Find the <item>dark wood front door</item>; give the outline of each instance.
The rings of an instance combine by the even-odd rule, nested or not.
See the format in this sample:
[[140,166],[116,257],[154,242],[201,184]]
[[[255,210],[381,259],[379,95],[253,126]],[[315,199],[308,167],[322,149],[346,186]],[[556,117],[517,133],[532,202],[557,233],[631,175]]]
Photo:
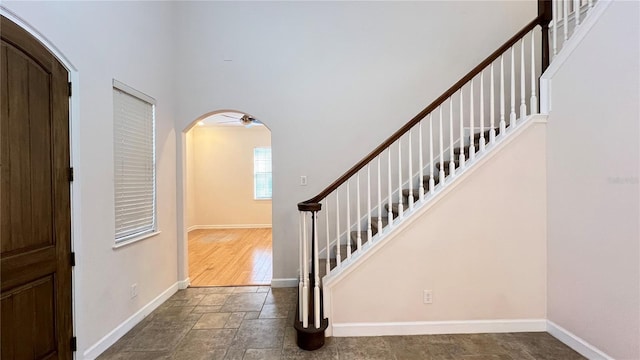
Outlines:
[[72,317],[71,294],[70,236],[69,129],[69,104],[68,73],[52,54],[33,37],[10,20],[2,17],[0,21],[1,52],[0,93],[0,168],[1,172],[0,193],[1,240],[0,253],[0,287],[1,359],[71,359]]

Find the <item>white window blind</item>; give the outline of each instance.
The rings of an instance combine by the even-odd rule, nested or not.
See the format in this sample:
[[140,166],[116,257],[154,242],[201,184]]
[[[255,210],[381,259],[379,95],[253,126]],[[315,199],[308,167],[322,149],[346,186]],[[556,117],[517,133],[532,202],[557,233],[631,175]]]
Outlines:
[[115,185],[115,239],[116,243],[140,237],[156,231],[156,196],[155,161],[155,100],[114,80],[113,85]]
[[271,154],[271,148],[267,147],[260,148],[254,148],[254,199],[272,199],[272,177]]

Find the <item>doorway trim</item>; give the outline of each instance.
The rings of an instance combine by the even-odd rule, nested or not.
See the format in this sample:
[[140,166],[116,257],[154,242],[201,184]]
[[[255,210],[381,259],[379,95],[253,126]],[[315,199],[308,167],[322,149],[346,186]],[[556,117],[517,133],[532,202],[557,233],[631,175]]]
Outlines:
[[[69,98],[69,108],[70,166],[75,169],[79,163],[79,152],[73,150],[79,149],[79,102],[78,100],[80,91],[79,86],[79,75],[77,69],[69,59],[50,41],[32,25],[8,9],[4,5],[0,5],[0,14],[13,22],[36,39],[65,67],[68,72],[69,76],[68,80],[71,84],[71,95]],[[71,251],[77,254],[82,254],[82,245],[78,238],[81,228],[81,199],[80,188],[81,180],[77,177],[70,183],[71,227]],[[72,266],[71,272],[72,282],[71,287],[72,309],[72,327],[73,335],[77,337],[78,331],[78,314],[76,310],[82,302],[82,297],[77,289],[81,289],[82,281],[76,275],[77,271],[81,271],[81,265]]]

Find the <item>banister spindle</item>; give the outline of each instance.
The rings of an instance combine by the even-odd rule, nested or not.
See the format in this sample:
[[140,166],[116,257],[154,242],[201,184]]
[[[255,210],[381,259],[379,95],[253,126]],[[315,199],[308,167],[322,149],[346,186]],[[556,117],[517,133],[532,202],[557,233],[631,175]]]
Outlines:
[[570,0],[562,0],[563,6],[563,24],[564,36],[564,40],[563,47],[564,45],[568,39],[568,28],[569,24],[568,17],[569,12],[568,8],[568,4]]
[[[326,238],[326,247],[325,251],[326,255],[325,273],[327,276],[330,272],[330,257],[331,253],[330,240],[329,215],[329,197],[328,195],[326,199],[325,197],[325,202],[324,206],[326,210],[325,213]],[[339,189],[336,189],[335,194],[336,192],[336,200],[339,196],[338,192]],[[337,237],[337,243],[339,247],[339,234]],[[338,211],[338,209],[335,210]]]
[[455,176],[455,172],[456,168],[455,165],[454,144],[453,115],[453,96],[449,100],[449,154],[450,158],[449,165],[449,172],[451,176]]
[[377,160],[377,185],[378,207],[378,228],[382,230],[382,207],[381,186],[381,156],[383,155],[378,155]]
[[393,192],[392,179],[392,171],[391,173],[392,165],[392,159],[391,146],[389,146],[388,150],[388,167],[387,171],[388,191],[388,224],[391,228],[393,225],[393,213],[392,208],[393,200],[392,196]]
[[317,225],[317,211],[312,211],[312,221],[313,233],[312,242],[313,246],[314,276],[314,325],[316,329],[320,327],[320,291],[319,286],[320,282],[319,271],[318,232]]
[[370,244],[371,241],[372,235],[372,219],[371,214],[372,210],[371,205],[371,187],[370,164],[371,163],[367,164],[367,218],[368,222],[367,231],[367,240]]
[[515,51],[513,45],[511,48],[511,53],[510,82],[511,86],[510,87],[511,92],[510,93],[510,121],[509,126],[513,128],[516,124],[515,100],[515,86],[516,88],[515,79],[516,75],[515,74]]
[[442,109],[442,105],[440,105],[439,110],[439,143],[440,155],[439,184],[443,184],[445,180],[444,161],[443,138],[443,128],[442,124],[443,122]]
[[479,147],[479,151],[482,152],[485,150],[486,141],[484,135],[485,130],[484,127],[485,120],[484,105],[484,70],[480,72],[480,100],[479,105],[480,109],[479,113],[480,121],[479,119],[480,124]]
[[464,127],[463,104],[464,100],[463,95],[463,90],[461,87],[460,91],[459,110],[459,132],[460,136],[459,145],[460,149],[459,154],[459,167],[462,168],[465,166],[465,157],[464,146],[465,148],[464,139]]
[[490,142],[493,143],[495,142],[496,133],[495,128],[495,94],[494,65],[493,61],[490,66],[490,112],[489,117],[490,115],[490,124],[491,128],[490,133]]
[[[336,240],[336,266],[341,265],[341,253],[340,230],[340,226],[339,199],[338,192],[336,189]],[[347,186],[346,192],[347,202],[346,212],[347,218],[347,250],[349,253],[350,247],[350,242],[351,240],[349,236],[350,228],[350,209],[349,202],[350,204],[349,187],[349,179],[346,184]]]
[[588,0],[588,11],[590,11],[592,9],[593,5],[593,0]]
[[576,27],[580,25],[580,0],[574,0],[574,11],[576,23]]
[[470,88],[470,141],[469,148],[470,160],[473,160],[475,157],[475,139],[474,108],[474,81],[475,80],[471,79]]
[[423,156],[423,140],[422,125],[423,119],[419,123],[419,130],[418,128],[419,134],[419,199],[422,201],[424,198],[425,189],[424,191],[424,172],[423,167],[424,169]]
[[[413,197],[412,170],[412,128],[408,132],[408,187],[409,191],[408,202],[408,208],[413,210],[414,195]],[[402,196],[402,192],[398,195]]]
[[521,94],[520,95],[521,99],[520,104],[520,116],[521,120],[525,120],[527,111],[526,106],[525,93],[526,89],[525,58],[525,43],[524,36],[521,40],[521,59],[520,80],[521,84],[520,89]]
[[307,245],[307,237],[306,218],[303,214],[303,221],[302,225],[303,229],[303,243],[302,241],[303,249],[303,274],[304,278],[303,287],[303,303],[302,312],[303,320],[303,328],[308,328],[309,304],[309,271],[308,267],[309,259]]
[[[554,59],[557,54],[557,23],[559,19],[559,15],[557,14],[558,10],[558,0],[551,0],[553,1],[552,12],[552,19],[553,23],[552,24],[553,34],[552,43],[553,51]],[[588,1],[591,3],[591,0]]]
[[433,145],[434,141],[433,134],[433,116],[431,112],[429,115],[429,145],[430,149],[429,153],[430,158],[429,165],[429,183],[428,185],[430,194],[433,194],[435,185],[434,174],[434,156]]
[[[357,193],[357,220],[356,218],[357,224],[357,245],[356,249],[360,249],[361,248],[362,240],[361,234],[362,230],[361,223],[361,213],[360,190],[360,173],[358,170],[356,182],[357,181],[356,189]],[[347,252],[347,258],[351,258],[351,251],[350,248]]]
[[398,206],[398,217],[399,219],[403,217],[403,205],[402,182],[402,159],[401,152],[402,142],[402,138],[401,136],[398,140],[398,195],[399,199]]
[[500,60],[500,134],[504,134],[506,128],[505,117],[505,94],[504,75],[504,57],[505,56],[501,55]]
[[531,75],[530,73],[531,79],[531,87],[530,108],[531,114],[537,113],[538,109],[538,104],[536,92],[536,76],[535,55],[535,51],[534,30],[531,33]]

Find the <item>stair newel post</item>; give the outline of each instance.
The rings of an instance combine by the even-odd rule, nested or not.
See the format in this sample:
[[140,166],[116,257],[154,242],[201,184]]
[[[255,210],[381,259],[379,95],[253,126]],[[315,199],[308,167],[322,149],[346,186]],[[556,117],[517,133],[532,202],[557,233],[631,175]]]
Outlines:
[[304,280],[303,280],[302,303],[302,316],[303,328],[308,328],[309,304],[309,260],[307,244],[307,237],[306,218],[303,213],[302,222],[303,233],[302,244],[302,252],[303,274]]
[[[349,253],[351,249],[351,240],[350,233],[351,229],[350,212],[351,211],[350,204],[350,184],[351,178],[346,183],[346,224],[347,242],[346,240],[347,253]],[[340,266],[342,257],[341,256],[340,243],[338,240],[337,247],[337,251],[336,262]],[[340,236],[339,228],[336,233],[339,239]],[[337,218],[337,222],[339,223],[339,218]],[[338,207],[338,200],[336,204]]]
[[470,88],[470,141],[469,148],[470,160],[475,159],[475,140],[474,135],[475,131],[474,116],[475,116],[474,111],[474,79],[471,79]]
[[298,286],[299,316],[299,321],[302,322],[303,320],[303,312],[302,310],[304,305],[303,301],[304,297],[304,256],[303,252],[304,242],[304,228],[305,224],[304,213],[305,212],[299,211],[299,282]]
[[[362,239],[361,233],[362,231],[361,223],[360,194],[360,172],[357,173],[356,182],[357,182],[356,187],[357,197],[356,195],[357,207],[357,214],[356,212],[357,220],[356,218],[357,224],[357,249],[361,249]],[[346,255],[348,259],[349,258],[351,257],[351,252],[349,248]]]
[[377,186],[378,208],[378,228],[382,230],[382,207],[381,186],[381,155],[378,155],[377,160]]
[[401,136],[398,140],[398,195],[399,199],[398,206],[398,217],[400,220],[403,216],[403,205],[402,182],[402,150],[401,152],[402,144],[402,140]]
[[509,126],[513,128],[516,124],[515,99],[515,86],[516,88],[515,79],[515,51],[513,45],[511,48],[511,53],[510,82],[511,86],[510,87],[511,92],[510,93],[510,122]]
[[[408,202],[408,208],[413,209],[414,196],[413,195],[412,172],[412,129],[410,129],[408,133],[408,187],[409,191]],[[402,196],[401,192],[398,196]]]
[[460,91],[459,110],[459,131],[460,135],[459,139],[460,143],[459,164],[459,167],[462,168],[465,166],[464,137],[464,130],[463,101],[464,103],[463,94],[463,90],[461,87]]
[[[318,236],[317,217],[317,211],[314,211],[311,213],[312,217],[312,256],[313,262],[312,273],[314,276],[314,325],[316,329],[320,328],[320,290],[319,286],[320,282],[319,271],[319,257],[318,244],[319,240]],[[320,204],[317,205],[321,206]]]
[[439,145],[440,155],[439,182],[442,184],[445,180],[444,161],[443,138],[443,127],[442,125],[443,121],[442,106],[440,106],[439,109]]
[[387,174],[388,180],[387,178],[388,186],[388,224],[391,228],[393,225],[393,213],[392,209],[393,201],[392,195],[393,191],[392,180],[392,159],[391,146],[389,146],[388,150],[388,163]]
[[[325,257],[326,261],[325,268],[325,273],[327,276],[330,272],[330,257],[331,253],[330,240],[329,215],[329,197],[325,198],[325,207],[326,209],[325,214],[326,236],[326,242]],[[336,242],[339,246],[340,241],[339,236],[339,231]],[[336,189],[336,200],[339,196],[338,189]],[[336,207],[336,213],[338,210]]]
[[[549,0],[538,0],[538,16],[541,16],[540,25],[542,29],[542,66],[541,75],[549,66],[550,59],[549,52],[549,24],[553,19],[553,35],[554,39],[553,50],[555,56],[557,49],[556,33],[558,29],[557,25],[558,19],[554,18],[553,9],[553,3]],[[569,0],[562,1],[563,5],[564,13],[562,17],[564,20],[564,41],[566,42],[569,37],[569,22],[567,21],[569,13],[568,4]]]
[[521,94],[520,109],[520,117],[523,121],[526,117],[526,113],[527,113],[525,97],[526,86],[525,81],[526,83],[525,56],[525,43],[524,38],[521,41],[521,55],[520,59],[521,64],[520,71],[521,74],[520,79],[521,84],[520,89]]
[[480,100],[479,105],[480,109],[479,114],[480,119],[479,120],[480,124],[479,147],[479,152],[484,152],[486,143],[484,134],[485,132],[484,128],[485,124],[484,103],[484,70],[480,72]]
[[[367,164],[367,221],[368,225],[367,226],[367,241],[369,241],[370,242],[373,235],[372,232],[372,218],[371,213],[372,209],[371,204],[371,179],[370,168],[370,164],[371,163]],[[380,232],[381,228],[379,228]]]
[[454,134],[453,125],[454,121],[453,114],[453,96],[449,100],[449,154],[450,158],[449,165],[449,172],[451,176],[454,176],[456,171],[455,161],[454,148]]
[[[336,191],[336,266],[340,266],[340,188],[337,188]],[[347,241],[350,242],[352,238],[349,238],[349,229],[347,229]]]
[[428,186],[430,194],[433,194],[435,185],[434,174],[434,152],[433,145],[434,141],[433,134],[433,116],[431,112],[429,115],[429,158],[430,156],[429,165],[429,182]]
[[424,169],[423,156],[423,140],[422,123],[422,119],[419,123],[418,132],[419,130],[419,199],[421,202],[424,198],[424,172],[423,167]]
[[494,63],[491,63],[490,68],[490,124],[491,128],[490,133],[490,142],[493,143],[495,142],[496,131],[495,130],[495,90],[494,67]]
[[500,133],[504,135],[506,127],[505,118],[505,96],[504,73],[504,55],[501,55],[500,60]]
[[531,89],[530,106],[530,110],[532,114],[536,113],[538,110],[538,103],[536,91],[536,69],[535,44],[534,37],[535,33],[533,30],[531,33],[531,70],[530,74],[531,78]]

